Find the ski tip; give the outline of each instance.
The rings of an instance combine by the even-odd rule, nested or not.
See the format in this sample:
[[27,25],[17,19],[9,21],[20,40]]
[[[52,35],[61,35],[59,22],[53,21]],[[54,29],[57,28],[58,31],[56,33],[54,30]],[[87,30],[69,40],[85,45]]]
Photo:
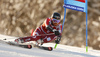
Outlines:
[[2,40],[8,40],[6,38]]
[[32,47],[32,45],[27,45],[27,46],[30,50]]
[[49,51],[52,51],[54,49],[52,47],[48,47]]

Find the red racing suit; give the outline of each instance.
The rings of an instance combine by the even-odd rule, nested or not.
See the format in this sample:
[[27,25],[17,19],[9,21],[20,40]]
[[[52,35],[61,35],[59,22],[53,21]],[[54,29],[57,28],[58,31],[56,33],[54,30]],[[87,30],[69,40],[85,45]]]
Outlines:
[[[62,30],[62,26],[60,22],[57,26],[53,26],[52,24],[52,20],[49,18],[47,18],[41,26],[37,28],[36,29],[33,33],[33,36],[37,35],[41,35],[41,36],[42,39],[43,39],[44,43],[46,43],[54,40],[58,37],[53,34],[54,32],[49,31],[46,27],[47,27],[47,25],[51,26],[52,28],[58,30],[60,34],[59,36],[61,36],[62,32],[61,34]],[[42,35],[44,35],[46,36],[42,36]],[[49,34],[49,35],[48,36],[48,34]]]
[[[47,18],[41,26],[37,27],[35,31],[32,33],[30,37],[24,37],[22,38],[24,42],[35,41],[37,41],[42,38],[43,39],[43,43],[45,43],[55,40],[58,36],[55,35],[54,32],[49,31],[46,27],[48,25],[52,27],[54,29],[58,30],[60,34],[59,36],[61,36],[62,29],[62,25],[60,23],[56,26],[53,26],[52,24],[52,20],[49,18]],[[21,39],[21,38],[20,37],[20,39]]]

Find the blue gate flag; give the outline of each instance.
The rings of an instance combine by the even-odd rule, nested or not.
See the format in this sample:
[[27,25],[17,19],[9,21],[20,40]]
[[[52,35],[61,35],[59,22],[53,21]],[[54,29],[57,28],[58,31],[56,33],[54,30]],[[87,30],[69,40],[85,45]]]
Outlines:
[[63,31],[64,24],[66,15],[66,8],[78,11],[85,12],[86,14],[86,52],[88,52],[88,9],[87,11],[88,4],[88,0],[64,0],[64,7],[63,5],[64,9],[64,17],[63,21],[62,30]]
[[86,5],[85,0],[64,0],[64,7],[70,9],[83,12],[86,12]]

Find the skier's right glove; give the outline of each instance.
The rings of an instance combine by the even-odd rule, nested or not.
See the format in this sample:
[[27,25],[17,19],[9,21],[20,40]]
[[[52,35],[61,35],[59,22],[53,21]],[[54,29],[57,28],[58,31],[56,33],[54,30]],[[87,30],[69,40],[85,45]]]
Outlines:
[[47,25],[46,27],[49,31],[54,32],[56,36],[60,35],[59,31],[57,30],[52,28],[51,26]]
[[55,29],[53,29],[53,33],[54,32],[56,36],[60,35],[59,31]]

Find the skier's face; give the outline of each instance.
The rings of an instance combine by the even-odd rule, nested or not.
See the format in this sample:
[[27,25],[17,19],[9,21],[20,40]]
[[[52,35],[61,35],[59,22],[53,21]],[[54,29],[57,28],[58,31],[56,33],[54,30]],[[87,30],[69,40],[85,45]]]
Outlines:
[[54,27],[55,26],[57,26],[59,24],[60,20],[54,19],[52,19]]

